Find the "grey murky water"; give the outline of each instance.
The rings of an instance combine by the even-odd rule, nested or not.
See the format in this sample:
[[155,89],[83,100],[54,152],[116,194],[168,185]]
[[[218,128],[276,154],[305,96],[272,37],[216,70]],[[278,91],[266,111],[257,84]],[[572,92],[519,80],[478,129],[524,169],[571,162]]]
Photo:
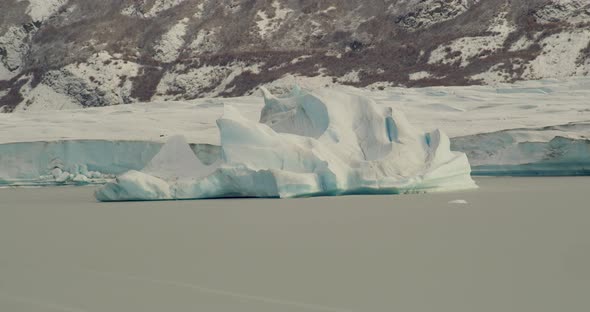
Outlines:
[[[107,311],[111,312],[154,311],[314,311],[493,312],[588,311],[590,304],[590,178],[485,178],[477,180],[482,188],[477,191],[428,195],[321,198],[289,200],[230,200],[103,204],[94,202],[91,188],[0,189],[0,311]],[[448,204],[457,199],[467,200],[468,204]]]

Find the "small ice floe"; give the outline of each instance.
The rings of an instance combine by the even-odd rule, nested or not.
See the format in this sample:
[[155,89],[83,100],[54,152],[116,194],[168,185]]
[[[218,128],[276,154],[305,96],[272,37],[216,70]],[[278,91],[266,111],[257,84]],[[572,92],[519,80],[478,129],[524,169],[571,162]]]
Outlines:
[[450,204],[456,204],[461,205],[468,204],[468,202],[467,201],[462,199],[457,199],[459,200],[454,200],[447,202]]

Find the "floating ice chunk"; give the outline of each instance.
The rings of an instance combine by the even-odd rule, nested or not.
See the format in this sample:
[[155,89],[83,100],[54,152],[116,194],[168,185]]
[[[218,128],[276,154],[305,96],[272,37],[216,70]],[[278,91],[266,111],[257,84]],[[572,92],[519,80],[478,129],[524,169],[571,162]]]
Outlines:
[[55,176],[55,181],[59,183],[61,183],[65,182],[70,179],[70,173],[68,172],[63,172],[57,176]]
[[83,183],[88,183],[89,179],[87,176],[81,174],[77,174],[73,177],[72,181],[76,183],[85,184]]
[[137,200],[168,200],[173,198],[169,183],[162,179],[152,176],[148,174],[132,170],[117,178],[115,183],[108,183],[94,194],[99,201],[115,201],[124,200],[128,201]]
[[459,199],[458,200],[454,200],[447,202],[450,204],[457,204],[462,205],[467,204],[469,203],[465,200]]
[[51,173],[55,179],[56,179],[61,176],[63,172],[62,169],[58,168],[54,168],[51,172]]
[[203,165],[181,137],[173,137],[142,172],[130,171],[96,192],[98,200],[136,200],[187,199],[233,197],[291,197],[324,195],[424,192],[474,188],[475,184],[470,176],[471,169],[465,154],[450,151],[449,138],[441,132],[423,133],[412,127],[402,114],[390,108],[381,109],[370,98],[331,90],[306,92],[296,89],[287,98],[277,98],[263,88],[265,103],[258,123],[245,118],[234,107],[226,106],[222,117],[217,121],[221,142],[221,161],[211,166]]

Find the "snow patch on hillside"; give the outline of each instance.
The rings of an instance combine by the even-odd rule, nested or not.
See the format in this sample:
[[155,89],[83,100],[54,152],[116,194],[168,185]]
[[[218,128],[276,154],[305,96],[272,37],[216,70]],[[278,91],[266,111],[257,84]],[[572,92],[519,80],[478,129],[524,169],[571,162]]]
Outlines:
[[185,43],[184,37],[186,33],[188,18],[184,18],[178,23],[173,26],[168,32],[164,34],[155,47],[155,52],[154,59],[164,63],[168,63],[172,62],[176,60],[180,54],[181,50]]
[[[54,14],[64,5],[69,1],[67,0],[28,0],[29,4],[26,11],[33,21],[44,21],[49,17]],[[21,2],[25,0],[19,0]]]
[[154,17],[160,13],[161,12],[165,11],[174,7],[186,1],[187,0],[157,0],[154,4],[150,10],[146,15],[146,17]]
[[419,80],[429,78],[433,77],[432,76],[429,72],[425,71],[419,71],[421,72],[416,72],[409,74],[409,79],[412,80]]
[[505,63],[500,63],[493,66],[486,71],[469,77],[473,80],[479,80],[483,81],[486,85],[495,85],[509,81],[512,77],[510,73],[506,72],[504,68]]
[[469,37],[465,37],[455,40],[450,43],[439,46],[432,52],[428,64],[435,64],[439,63],[448,64],[459,62],[460,66],[464,67],[470,64],[471,59],[477,57],[485,59],[486,55],[480,55],[486,51],[492,52],[502,48],[505,41],[510,33],[516,29],[506,18],[504,13],[495,19],[488,31],[492,34],[488,36]]
[[567,22],[572,24],[576,24],[590,22],[590,5],[587,0],[553,0],[535,12],[535,16],[538,22],[543,23]]
[[68,96],[57,92],[52,88],[47,85],[42,83],[33,88],[31,86],[30,82],[23,86],[20,91],[24,96],[24,100],[15,108],[14,112],[25,111],[43,111],[60,110],[81,108],[81,105]]
[[[9,80],[15,76],[18,74],[14,72],[9,70],[10,69],[6,68],[4,64],[0,62],[0,81],[5,80]],[[0,94],[0,99],[3,95]]]
[[135,17],[145,17],[145,15],[142,11],[142,7],[145,3],[145,1],[137,3],[135,3],[122,9],[121,14],[126,16]]
[[104,106],[128,103],[132,102],[131,95],[132,82],[129,78],[137,76],[140,66],[135,63],[114,58],[108,53],[103,51],[94,55],[84,63],[70,64],[59,70],[50,70],[38,85],[33,86],[29,83],[22,88],[20,92],[24,99],[18,106],[17,110],[42,110],[75,108],[79,106]]
[[392,82],[380,81],[371,84],[365,87],[367,90],[374,91],[381,91],[387,89],[393,88],[396,86]]
[[220,28],[215,28],[211,29],[203,29],[199,30],[197,34],[195,39],[190,43],[189,48],[195,52],[200,53],[211,53],[219,51],[222,45],[218,40],[217,34],[220,32]]
[[590,44],[590,30],[584,29],[580,29],[553,35],[542,40],[540,44],[543,46],[543,52],[527,66],[523,76],[530,79],[536,79],[550,77],[566,77],[574,75],[583,75],[586,70],[577,63],[581,52]]
[[333,11],[336,11],[338,8],[335,6],[331,6],[326,9],[318,12],[319,13],[324,14],[328,14]]
[[204,15],[205,5],[206,1],[204,2],[203,2],[198,5],[197,5],[195,13],[193,14],[193,18],[198,19],[196,20],[201,19]]
[[129,96],[131,92],[131,82],[129,78],[137,76],[139,69],[139,65],[129,61],[115,59],[108,53],[103,51],[91,58],[86,63],[67,65],[65,69],[80,79],[84,79],[92,85],[95,85],[97,89],[103,91],[110,100],[109,102],[120,104],[128,102],[124,99]]
[[274,17],[271,18],[265,11],[261,10],[256,13],[257,17],[256,25],[258,29],[260,38],[265,38],[275,30],[279,28],[281,23],[287,16],[292,10],[288,8],[283,8],[278,0],[273,0],[271,7],[274,11]]
[[128,16],[146,18],[152,18],[158,16],[160,13],[175,7],[180,4],[187,0],[156,0],[151,7],[147,9],[147,0],[136,0],[135,3],[125,8],[121,12],[121,14]]
[[227,88],[235,78],[245,72],[259,73],[262,64],[246,64],[242,62],[235,62],[225,66],[217,65],[207,65],[185,71],[182,64],[176,66],[173,71],[167,72],[161,80],[157,88],[157,92],[154,98],[156,100],[163,100],[187,98],[195,98],[203,96],[214,97],[228,90]]
[[534,43],[536,38],[538,37],[540,33],[536,33],[538,34],[535,34],[534,38],[530,39],[525,36],[524,35],[517,40],[509,49],[510,52],[514,52],[529,49],[533,43]]
[[304,55],[297,57],[293,59],[292,59],[290,63],[292,64],[296,64],[301,62],[312,57],[312,55]]
[[[411,31],[430,26],[454,18],[468,10],[473,5],[480,1],[478,0],[448,0],[444,1],[432,0],[402,0],[394,3],[389,6],[388,11],[391,14],[396,15],[395,23],[406,29]],[[407,7],[411,8],[409,12],[405,11],[399,12],[398,7]]]
[[0,38],[0,80],[9,80],[19,74],[22,68],[24,58],[29,49],[28,38],[29,40],[29,33],[27,33],[23,27],[13,27],[15,26],[9,28],[7,32],[2,36]]
[[337,79],[338,82],[341,83],[357,83],[361,81],[360,76],[359,78],[360,71],[358,70],[353,70],[338,78]]

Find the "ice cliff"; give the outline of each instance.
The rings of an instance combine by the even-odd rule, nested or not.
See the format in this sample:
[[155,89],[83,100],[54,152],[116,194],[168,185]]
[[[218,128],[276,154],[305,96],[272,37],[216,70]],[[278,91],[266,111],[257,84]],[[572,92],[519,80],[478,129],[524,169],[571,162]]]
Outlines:
[[451,152],[449,138],[439,130],[424,133],[412,127],[401,113],[389,107],[378,107],[371,98],[326,89],[307,93],[296,88],[288,97],[278,98],[263,89],[265,104],[258,123],[243,117],[238,110],[229,105],[225,107],[223,116],[217,120],[221,144],[221,159],[210,165],[203,164],[181,136],[171,138],[143,170],[130,170],[96,192],[97,199],[103,201],[189,199],[232,197],[270,197],[281,198],[322,195],[365,194],[389,194],[467,189],[477,187],[470,176],[471,169],[465,153]]
[[[112,180],[117,176],[131,170],[141,170],[161,149],[163,144],[157,142],[118,140],[60,140],[56,141],[23,142],[0,144],[0,187],[7,186],[77,185],[96,184],[103,184]],[[209,164],[218,161],[220,152],[218,146],[207,144],[190,144],[191,151],[203,162]]]
[[515,129],[458,137],[454,138],[451,145],[454,150],[466,152],[472,166],[472,175],[501,176],[585,176],[590,175],[590,140],[585,137],[590,131],[590,122],[578,122],[569,124],[535,128]]

